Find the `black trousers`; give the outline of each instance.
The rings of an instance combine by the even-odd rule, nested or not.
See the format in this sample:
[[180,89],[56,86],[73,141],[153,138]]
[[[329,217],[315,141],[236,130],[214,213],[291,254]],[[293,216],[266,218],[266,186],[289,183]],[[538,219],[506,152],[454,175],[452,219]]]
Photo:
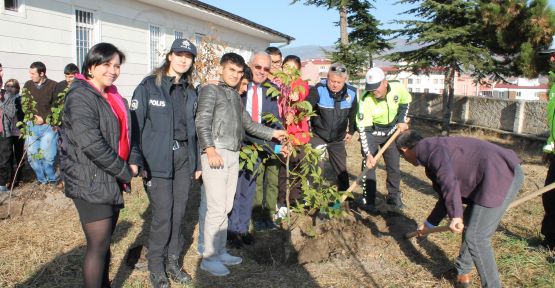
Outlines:
[[[388,197],[401,197],[400,186],[400,156],[399,152],[394,145],[391,145],[384,151],[383,156],[386,166],[386,172],[387,176],[386,183],[386,188],[388,192]],[[360,136],[363,160],[362,165],[362,170],[366,165],[366,158],[369,152],[370,154],[375,155],[381,146],[385,144],[389,138],[389,136],[368,135],[371,133],[363,132]],[[368,204],[375,204],[376,192],[376,166],[363,176],[362,185],[363,194]]]
[[[278,202],[278,206],[286,206],[287,190],[287,179],[289,177],[290,192],[289,199],[291,204],[295,204],[297,201],[301,201],[302,197],[302,187],[301,178],[295,176],[290,173],[287,178],[287,170],[285,164],[281,163],[279,171],[279,179]],[[289,167],[290,171],[300,171],[300,164],[303,159],[305,155],[304,149],[302,147],[297,153],[295,157],[291,157],[289,161]],[[281,158],[285,161],[285,159]]]
[[[25,162],[21,162],[24,152],[24,146],[25,140],[22,138],[18,136],[12,136],[13,150],[13,156],[14,154],[13,161],[12,161],[15,167],[17,168],[20,163],[22,163],[22,168],[25,164]],[[12,178],[16,185],[20,181],[22,173],[22,169],[19,170],[18,175],[14,175],[15,171],[15,168],[12,172],[11,178]]]
[[193,171],[190,168],[187,145],[183,145],[178,149],[173,152],[173,163],[174,171],[173,178],[169,179],[165,178],[152,178],[144,180],[146,190],[149,198],[152,215],[149,238],[148,241],[149,247],[147,255],[149,272],[164,272],[164,261],[168,255],[182,256],[181,255],[184,244],[184,240],[182,223],[185,213],[188,197],[192,184]]
[[[542,223],[541,228],[541,232],[545,237],[544,243],[554,250],[555,246],[555,189],[542,194],[542,201],[545,213]],[[549,166],[547,176],[545,182],[545,186],[555,182],[555,155],[549,155]]]
[[13,154],[13,142],[12,137],[5,137],[0,134],[0,186],[6,186],[9,181],[12,174],[13,166],[12,168]]
[[345,141],[327,142],[314,134],[314,137],[310,141],[311,145],[314,147],[321,145],[326,144],[326,147],[331,165],[337,177],[337,185],[339,191],[346,191],[349,186],[349,178],[346,165],[346,160],[347,154],[346,152]]

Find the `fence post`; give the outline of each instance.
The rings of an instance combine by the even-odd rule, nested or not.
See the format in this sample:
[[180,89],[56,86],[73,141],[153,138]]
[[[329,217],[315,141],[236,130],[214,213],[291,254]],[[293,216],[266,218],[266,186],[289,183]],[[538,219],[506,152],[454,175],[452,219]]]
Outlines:
[[517,100],[516,103],[516,107],[515,118],[513,126],[513,132],[517,134],[522,134],[522,129],[524,124],[525,116],[525,112],[524,114],[526,102],[522,100]]

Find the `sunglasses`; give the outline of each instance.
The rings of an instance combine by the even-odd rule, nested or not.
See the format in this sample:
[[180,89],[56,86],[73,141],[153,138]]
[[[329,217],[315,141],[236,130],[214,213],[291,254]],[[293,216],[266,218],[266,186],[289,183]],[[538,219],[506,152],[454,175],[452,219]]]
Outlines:
[[263,67],[260,65],[254,65],[254,68],[257,70],[264,70],[266,72],[270,72],[270,68],[268,67]]
[[329,69],[333,72],[340,72],[342,73],[346,72],[346,68],[342,67],[332,67]]

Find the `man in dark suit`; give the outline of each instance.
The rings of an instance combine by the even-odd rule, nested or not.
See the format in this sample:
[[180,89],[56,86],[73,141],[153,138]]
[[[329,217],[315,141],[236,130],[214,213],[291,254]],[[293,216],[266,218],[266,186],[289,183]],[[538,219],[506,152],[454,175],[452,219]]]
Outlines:
[[[255,230],[262,230],[276,228],[272,218],[261,215],[253,215],[253,201],[256,194],[258,199],[265,198],[269,204],[275,206],[277,200],[279,160],[267,159],[260,168],[254,167],[255,175],[245,167],[239,172],[239,176],[233,209],[229,217],[228,234],[228,239],[234,247],[239,247],[243,244],[251,244],[253,240],[252,236],[248,233],[248,229],[251,216],[255,219]],[[247,91],[242,98],[246,110],[251,116],[254,122],[261,123],[273,128],[280,128],[275,124],[267,122],[262,118],[265,114],[269,113],[279,118],[277,99],[267,95],[267,81],[270,70],[270,56],[264,52],[256,52],[250,59],[249,66],[252,72],[252,81],[248,86]],[[272,151],[279,152],[276,148],[276,142],[268,142],[247,134],[243,145],[250,145],[255,143],[266,149],[259,153],[259,164],[265,158],[271,156]],[[260,207],[254,207],[258,211]],[[265,192],[265,197],[261,196]]]
[[[482,287],[501,287],[493,250],[491,246],[491,238],[508,206],[513,200],[523,183],[523,174],[520,160],[514,151],[478,139],[463,137],[435,137],[423,138],[415,131],[408,130],[401,133],[396,141],[397,147],[405,159],[414,166],[423,165],[427,176],[432,182],[433,188],[439,195],[439,199],[425,222],[418,229],[434,227],[447,215],[450,219],[449,228],[454,232],[463,234],[460,254],[456,261],[457,281],[460,286],[470,287],[470,274],[473,262],[480,276]],[[369,166],[376,165],[374,160]],[[463,209],[463,203],[468,205]]]

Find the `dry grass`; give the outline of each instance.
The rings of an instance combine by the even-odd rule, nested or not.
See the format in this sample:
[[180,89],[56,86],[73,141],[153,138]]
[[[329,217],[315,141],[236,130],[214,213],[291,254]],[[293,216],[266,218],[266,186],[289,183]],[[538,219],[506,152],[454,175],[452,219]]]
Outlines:
[[[387,214],[380,218],[352,212],[346,221],[332,221],[330,226],[346,232],[335,234],[341,249],[326,262],[300,265],[262,265],[256,262],[250,251],[233,251],[244,256],[244,263],[231,269],[231,275],[223,278],[212,277],[198,269],[200,260],[196,253],[198,190],[192,192],[185,221],[187,253],[184,257],[185,270],[193,276],[194,282],[190,287],[452,287],[452,263],[458,252],[460,236],[447,233],[431,235],[425,244],[403,239],[402,235],[412,229],[425,218],[435,203],[435,197],[421,167],[414,167],[402,160],[404,202],[407,206],[403,215]],[[23,214],[0,222],[0,287],[78,287],[82,286],[81,271],[85,241],[73,203],[59,191],[51,189],[47,191],[33,184],[25,184],[20,190],[19,200],[34,191],[32,199],[26,203]],[[507,213],[493,239],[493,243],[503,284],[507,287],[555,287],[555,266],[546,262],[547,253],[529,249],[528,246],[539,243],[539,228],[543,211],[540,201],[536,199]],[[148,287],[148,272],[129,269],[125,264],[125,256],[129,248],[144,244],[148,230],[148,200],[138,180],[133,185],[136,191],[126,197],[126,207],[121,215],[112,246],[113,253],[111,275],[115,287]],[[540,163],[539,144],[500,138],[495,135],[468,130],[457,130],[454,134],[463,134],[486,139],[515,149],[525,161],[524,168],[526,179],[522,193],[532,192],[542,186],[547,168]],[[350,173],[356,176],[361,166],[358,144],[354,141],[349,146],[348,164]],[[416,121],[415,126],[429,135],[437,134],[437,127],[428,123],[421,124]],[[325,235],[316,233],[316,241],[333,241]],[[379,164],[378,179],[384,179],[383,162]],[[385,181],[380,180],[377,188],[382,194],[385,190]],[[347,233],[356,235],[356,239],[347,238]],[[473,283],[480,282],[476,274]],[[382,204],[381,209],[388,209]]]

